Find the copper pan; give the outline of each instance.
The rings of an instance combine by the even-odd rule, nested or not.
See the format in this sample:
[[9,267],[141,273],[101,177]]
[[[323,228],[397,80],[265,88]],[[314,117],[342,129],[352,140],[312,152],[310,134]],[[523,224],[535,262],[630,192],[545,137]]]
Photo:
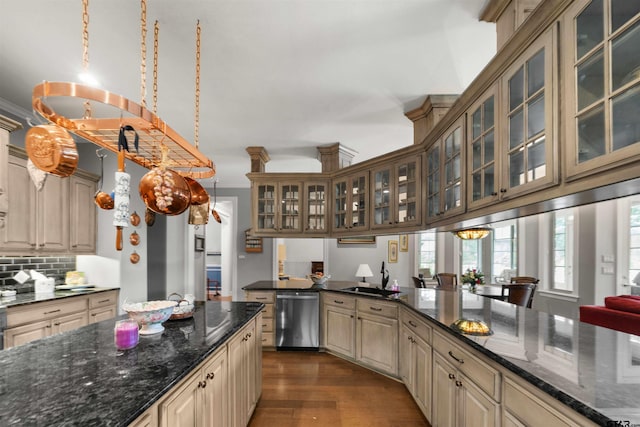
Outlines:
[[208,204],[210,199],[209,195],[206,190],[202,187],[200,183],[194,179],[189,177],[184,177],[189,187],[191,195],[190,202],[191,205],[199,205]]
[[139,193],[147,208],[156,213],[167,215],[178,215],[182,213],[189,207],[191,199],[191,194],[189,186],[184,178],[176,172],[169,169],[165,169],[157,167],[145,174],[142,178],[139,184]]
[[25,141],[25,148],[30,159],[36,167],[46,172],[63,177],[67,177],[73,174],[77,167],[78,159],[78,154],[75,142],[66,129],[56,125],[39,125],[31,128],[27,131]]

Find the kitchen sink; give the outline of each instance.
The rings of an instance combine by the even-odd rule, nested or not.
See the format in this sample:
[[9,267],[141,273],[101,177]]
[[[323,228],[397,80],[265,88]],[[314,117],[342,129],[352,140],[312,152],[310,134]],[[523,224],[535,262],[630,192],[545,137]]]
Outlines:
[[389,297],[395,295],[399,293],[399,291],[395,291],[391,290],[375,288],[359,286],[351,287],[342,289],[342,290],[371,295],[385,297]]

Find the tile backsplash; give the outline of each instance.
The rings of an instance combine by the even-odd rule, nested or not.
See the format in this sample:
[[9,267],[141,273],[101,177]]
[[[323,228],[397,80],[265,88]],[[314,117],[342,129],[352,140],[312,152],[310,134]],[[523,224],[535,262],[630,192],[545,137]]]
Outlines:
[[56,278],[56,283],[63,283],[67,271],[75,271],[76,267],[76,256],[61,256],[59,257],[0,257],[0,288],[7,289],[14,289],[20,292],[28,292],[33,290],[34,285],[32,279],[21,285],[13,279],[14,275],[21,270],[35,270],[47,276]]

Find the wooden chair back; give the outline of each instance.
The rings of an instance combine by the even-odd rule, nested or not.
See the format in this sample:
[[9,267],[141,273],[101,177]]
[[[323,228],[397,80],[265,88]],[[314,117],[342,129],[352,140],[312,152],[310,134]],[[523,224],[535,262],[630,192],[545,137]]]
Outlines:
[[503,299],[510,303],[529,308],[531,308],[536,285],[532,283],[524,283],[520,284],[502,284],[502,295]]
[[539,279],[529,276],[515,276],[510,278],[510,283],[515,284],[519,284],[528,283],[537,284],[539,283]]
[[419,278],[414,276],[415,277],[412,277],[414,284],[416,288],[424,288],[425,286],[424,282],[423,280]]
[[457,279],[457,275],[453,273],[439,273],[435,275],[435,277],[438,283],[438,288],[453,289],[457,287],[458,283]]

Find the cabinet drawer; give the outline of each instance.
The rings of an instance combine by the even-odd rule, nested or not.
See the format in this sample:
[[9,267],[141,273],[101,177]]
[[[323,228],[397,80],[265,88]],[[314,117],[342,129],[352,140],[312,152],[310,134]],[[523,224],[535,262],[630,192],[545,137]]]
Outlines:
[[59,300],[51,303],[40,303],[30,304],[26,306],[11,308],[7,308],[7,326],[12,327],[18,325],[54,318],[81,311],[86,311],[88,308],[88,299],[85,297],[73,297],[63,302]]
[[272,318],[265,318],[263,317],[261,321],[261,325],[263,333],[266,332],[273,332],[275,328],[274,327],[274,319]]
[[410,313],[406,309],[402,309],[400,314],[401,318],[401,322],[410,330],[418,336],[427,343],[432,343],[431,334],[432,328],[426,324],[426,322],[420,319],[416,316]]
[[246,300],[249,301],[265,303],[275,303],[275,291],[247,291],[246,294]]
[[269,318],[269,319],[273,318],[274,310],[274,304],[268,303],[267,302],[261,312],[264,320],[264,318]]
[[90,309],[112,305],[117,305],[117,291],[110,291],[108,292],[104,292],[94,295],[89,295],[89,307]]
[[348,309],[355,309],[356,303],[356,299],[353,297],[346,296],[336,293],[329,292],[322,295],[323,300],[323,304],[327,305],[331,305]]
[[262,337],[262,346],[265,347],[273,347],[275,344],[275,334],[272,332],[263,332]]
[[437,351],[448,361],[496,401],[500,402],[500,395],[501,377],[499,372],[457,344],[445,338],[437,332],[433,332],[433,348]]
[[397,319],[398,313],[397,305],[395,304],[380,302],[372,298],[357,298],[357,309],[359,313],[368,313],[386,317],[390,318]]

